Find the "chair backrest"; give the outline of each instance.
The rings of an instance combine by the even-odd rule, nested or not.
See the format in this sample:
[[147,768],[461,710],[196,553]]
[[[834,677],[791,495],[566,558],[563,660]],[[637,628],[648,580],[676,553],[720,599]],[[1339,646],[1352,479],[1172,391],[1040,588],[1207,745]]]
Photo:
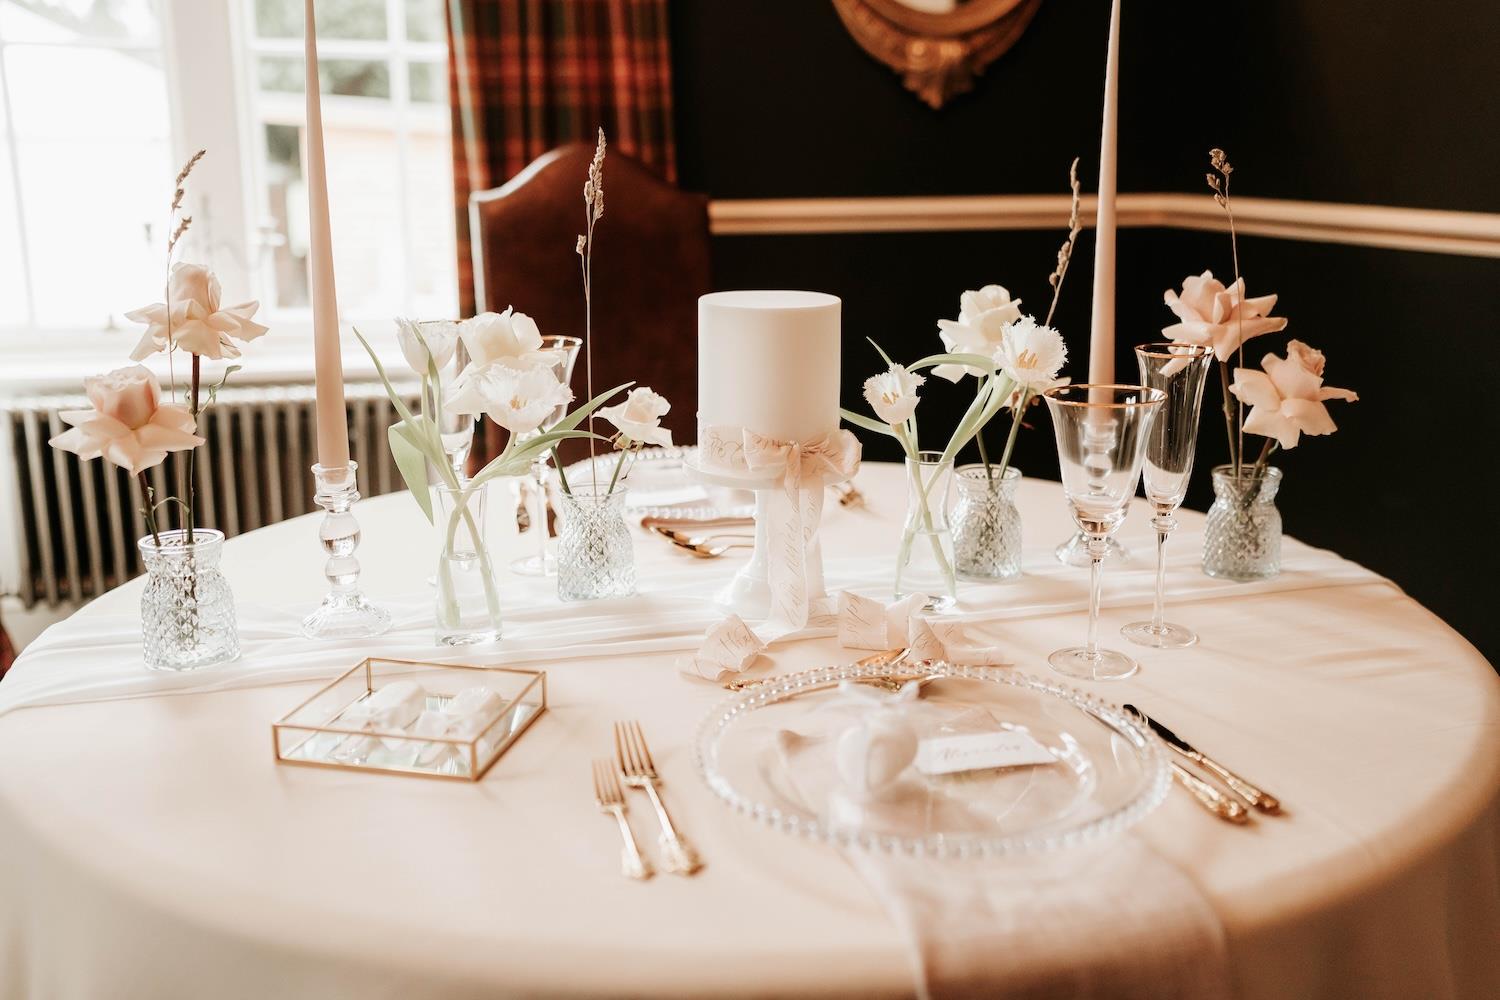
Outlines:
[[[611,150],[604,166],[604,215],[596,226],[592,284],[593,364],[595,393],[629,380],[652,388],[669,399],[673,407],[663,423],[674,432],[674,442],[692,443],[696,433],[696,304],[699,296],[712,290],[707,196],[679,191],[636,160]],[[585,314],[580,261],[575,246],[586,220],[582,191],[594,150],[590,143],[563,146],[540,157],[503,187],[474,193],[469,201],[478,309],[500,311],[509,305],[535,319],[544,334],[585,335]],[[581,355],[571,384],[578,401],[586,399],[585,366]],[[570,442],[569,457],[579,456],[578,442]]]

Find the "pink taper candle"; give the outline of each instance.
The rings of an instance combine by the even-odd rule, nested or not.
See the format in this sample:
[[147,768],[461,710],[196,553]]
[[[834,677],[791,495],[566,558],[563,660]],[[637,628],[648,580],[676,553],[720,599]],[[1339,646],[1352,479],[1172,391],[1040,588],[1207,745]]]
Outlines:
[[1092,384],[1110,383],[1114,382],[1115,328],[1115,278],[1118,70],[1120,0],[1113,0],[1107,60],[1097,204],[1094,278],[1088,379]]
[[327,467],[343,467],[349,462],[349,453],[337,305],[333,265],[313,0],[305,0],[306,124],[306,183],[309,212],[309,248],[310,290],[314,335],[318,463]]

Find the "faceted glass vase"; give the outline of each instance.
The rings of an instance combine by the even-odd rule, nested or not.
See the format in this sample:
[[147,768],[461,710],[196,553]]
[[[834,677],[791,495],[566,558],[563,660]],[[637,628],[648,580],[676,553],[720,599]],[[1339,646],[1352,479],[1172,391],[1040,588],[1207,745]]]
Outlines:
[[1021,518],[1015,503],[1015,491],[1021,477],[1020,470],[1012,466],[998,474],[982,465],[966,465],[956,470],[958,501],[952,516],[952,529],[956,573],[961,579],[985,581],[1013,579],[1021,574],[1022,548]]
[[558,568],[558,597],[566,602],[630,596],[636,592],[636,569],[632,539],[624,519],[626,489],[620,484],[612,492],[598,491],[584,484],[573,484],[571,491],[561,493],[561,522],[558,532],[557,554]]
[[165,671],[189,671],[237,659],[240,651],[233,595],[227,582],[218,568],[224,537],[220,531],[199,528],[194,530],[192,543],[188,543],[186,530],[163,531],[158,538],[148,535],[137,542],[147,577],[141,600],[144,657],[147,668]]
[[1236,477],[1233,465],[1219,465],[1212,472],[1215,500],[1208,512],[1204,539],[1203,572],[1212,577],[1242,582],[1272,578],[1280,572],[1281,558],[1282,520],[1274,501],[1283,475],[1277,467],[1266,467],[1258,478],[1250,469],[1242,467],[1240,476]]
[[896,565],[894,596],[898,600],[912,594],[925,594],[928,599],[923,610],[936,611],[948,610],[956,601],[956,581],[954,569],[954,544],[948,521],[948,508],[953,476],[953,460],[943,460],[941,453],[924,451],[905,461],[908,490],[908,504]]
[[501,609],[494,569],[485,537],[485,522],[488,482],[477,486],[467,485],[457,491],[443,484],[434,488],[434,517],[437,547],[435,610],[436,640],[439,645],[460,646],[494,641],[501,636]]

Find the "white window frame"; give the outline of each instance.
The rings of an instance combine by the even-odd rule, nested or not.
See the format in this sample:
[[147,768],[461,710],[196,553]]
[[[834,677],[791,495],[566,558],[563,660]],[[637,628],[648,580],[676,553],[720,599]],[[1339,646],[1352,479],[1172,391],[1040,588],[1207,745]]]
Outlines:
[[[269,234],[263,222],[269,217],[268,191],[262,171],[266,153],[263,124],[268,121],[305,125],[304,98],[300,95],[262,97],[257,109],[255,91],[256,56],[281,54],[302,58],[303,39],[259,39],[253,29],[253,0],[156,0],[166,78],[174,169],[200,148],[210,151],[194,170],[184,211],[195,219],[188,254],[214,268],[228,296],[261,300],[261,318],[275,334],[235,381],[299,380],[311,377],[311,309],[275,307]],[[409,190],[409,142],[416,129],[444,126],[447,107],[411,105],[409,67],[414,62],[447,60],[445,42],[407,42],[405,0],[386,0],[387,39],[363,41],[319,40],[321,59],[382,59],[390,68],[391,98],[375,111],[371,99],[323,95],[324,118],[372,113],[396,133],[401,190]],[[31,319],[18,337],[13,329],[0,330],[7,366],[0,374],[0,392],[21,388],[76,391],[81,375],[124,363],[120,331],[43,328],[38,325],[29,271],[32,265],[22,228],[22,250]],[[388,316],[357,315],[341,308],[341,319],[371,334],[382,357],[399,358]],[[412,203],[403,198],[400,224],[404,304],[411,303]],[[355,376],[374,375],[366,359],[346,350],[346,371]],[[88,47],[145,48],[140,42],[89,39]],[[18,156],[13,137],[7,137],[11,157]],[[0,80],[0,101],[9,99]],[[8,189],[0,197],[18,197]],[[45,331],[46,338],[25,335]]]

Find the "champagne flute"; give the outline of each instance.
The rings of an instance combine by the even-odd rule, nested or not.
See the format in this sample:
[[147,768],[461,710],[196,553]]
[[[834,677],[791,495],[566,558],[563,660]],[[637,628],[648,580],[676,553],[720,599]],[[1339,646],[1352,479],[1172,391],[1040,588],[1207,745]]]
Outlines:
[[1055,651],[1047,661],[1059,673],[1085,681],[1128,677],[1138,669],[1136,661],[1124,653],[1099,648],[1097,641],[1100,597],[1100,568],[1110,538],[1124,520],[1140,479],[1141,466],[1152,420],[1166,395],[1160,390],[1143,386],[1078,384],[1051,389],[1044,394],[1054,425],[1064,492],[1072,508],[1075,522],[1087,539],[1090,562],[1090,608],[1087,644]]
[[[537,551],[533,555],[516,559],[511,564],[511,569],[518,574],[530,576],[555,576],[557,572],[555,557],[550,557],[547,550],[548,530],[547,472],[548,454],[543,452],[533,463],[531,481],[527,484],[532,496],[532,505],[529,512],[530,528],[537,539]],[[543,337],[542,351],[546,354],[558,379],[565,385],[569,385],[582,341],[580,337],[549,335]],[[567,404],[560,404],[538,430],[522,436],[521,441],[540,435],[566,417],[568,408]]]
[[1174,513],[1184,500],[1193,464],[1204,385],[1213,360],[1213,350],[1208,346],[1171,343],[1150,343],[1135,347],[1141,380],[1146,386],[1163,391],[1166,397],[1155,417],[1147,440],[1143,471],[1144,490],[1154,509],[1153,525],[1157,532],[1157,567],[1153,616],[1150,621],[1135,621],[1122,627],[1121,634],[1135,644],[1155,648],[1183,648],[1198,642],[1198,635],[1188,627],[1164,621],[1165,544],[1176,523]]

